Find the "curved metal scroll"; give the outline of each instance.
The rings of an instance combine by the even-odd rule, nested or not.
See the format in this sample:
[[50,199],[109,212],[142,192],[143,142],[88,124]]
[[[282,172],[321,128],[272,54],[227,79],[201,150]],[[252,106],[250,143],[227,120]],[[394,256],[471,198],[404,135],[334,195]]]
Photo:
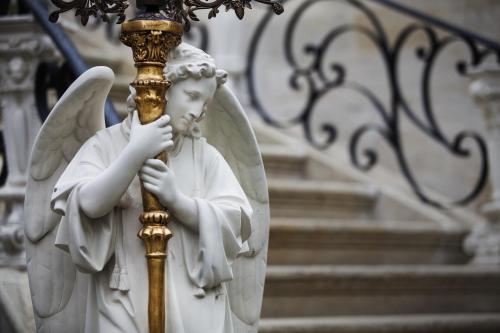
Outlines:
[[[337,135],[337,127],[331,123],[321,123],[321,131],[327,138],[320,141],[313,136],[312,117],[318,104],[326,94],[336,89],[347,89],[357,94],[368,102],[379,117],[383,125],[373,123],[360,125],[349,140],[349,150],[351,161],[358,168],[367,172],[378,163],[378,155],[374,148],[360,149],[360,142],[366,133],[374,132],[380,135],[393,151],[402,174],[415,193],[424,202],[435,207],[443,207],[445,203],[439,202],[427,195],[413,172],[402,144],[401,116],[406,116],[420,131],[443,147],[452,155],[461,158],[469,157],[471,152],[465,146],[465,141],[473,141],[477,146],[481,162],[481,166],[474,186],[466,195],[447,204],[465,205],[477,197],[486,184],[488,172],[488,154],[485,142],[478,133],[462,131],[450,138],[444,132],[435,118],[431,95],[431,83],[436,62],[441,53],[451,45],[458,43],[464,44],[468,51],[467,57],[455,64],[459,74],[463,75],[468,68],[480,65],[488,55],[495,55],[500,63],[500,46],[484,43],[482,38],[474,39],[470,33],[454,29],[445,36],[440,35],[431,24],[422,22],[410,24],[400,31],[394,43],[390,42],[381,22],[372,10],[360,0],[310,0],[301,3],[292,14],[285,31],[284,48],[285,63],[293,70],[289,80],[291,88],[296,91],[308,91],[304,108],[294,117],[286,121],[276,119],[266,108],[256,89],[256,57],[263,32],[269,25],[273,17],[272,11],[265,15],[253,35],[248,55],[247,77],[251,103],[266,122],[274,126],[282,128],[300,125],[308,142],[320,149],[327,148],[335,142]],[[326,52],[340,37],[350,33],[361,34],[370,40],[382,56],[389,84],[390,106],[386,107],[379,97],[362,84],[349,80],[348,70],[345,65],[326,58]],[[302,49],[309,62],[303,66],[294,52],[295,48],[294,42],[296,33],[300,27],[299,22],[311,7],[319,3],[334,1],[351,6],[362,14],[370,24],[367,26],[355,23],[344,24],[334,27],[317,43],[306,43]],[[417,32],[426,34],[427,46],[416,48],[416,56],[423,64],[423,70],[421,74],[421,90],[423,106],[423,117],[419,117],[405,97],[400,82],[400,60],[402,51],[410,38]],[[440,29],[447,26],[443,24]]]

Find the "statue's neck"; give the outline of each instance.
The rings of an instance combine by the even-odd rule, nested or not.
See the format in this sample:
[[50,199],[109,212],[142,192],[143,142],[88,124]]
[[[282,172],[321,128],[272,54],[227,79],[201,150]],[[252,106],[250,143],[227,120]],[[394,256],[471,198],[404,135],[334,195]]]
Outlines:
[[175,134],[174,137],[174,145],[171,155],[176,156],[179,154],[182,149],[183,146],[186,139],[190,139],[191,138],[187,138],[187,136],[183,134],[179,135]]

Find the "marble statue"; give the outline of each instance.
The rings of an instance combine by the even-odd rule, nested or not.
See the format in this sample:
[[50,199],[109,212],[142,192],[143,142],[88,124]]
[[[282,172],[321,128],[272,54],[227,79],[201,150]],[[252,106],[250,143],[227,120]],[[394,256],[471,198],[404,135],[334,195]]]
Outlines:
[[[104,128],[104,103],[114,80],[113,72],[105,67],[92,68],[77,79],[55,106],[37,137],[31,156],[26,203],[27,264],[38,332],[84,332],[89,333],[148,332],[147,308],[148,288],[144,245],[136,234],[140,227],[138,217],[142,210],[140,180],[174,215],[169,227],[175,236],[169,241],[166,270],[167,302],[167,333],[238,333],[257,332],[264,284],[269,226],[269,211],[267,187],[262,161],[254,134],[238,101],[225,85],[226,73],[217,69],[211,56],[187,44],[182,44],[171,53],[164,75],[173,83],[168,92],[168,114],[147,125],[141,125],[135,109],[133,88],[128,101],[129,115],[121,124]],[[152,158],[164,150],[170,154],[168,164]]]

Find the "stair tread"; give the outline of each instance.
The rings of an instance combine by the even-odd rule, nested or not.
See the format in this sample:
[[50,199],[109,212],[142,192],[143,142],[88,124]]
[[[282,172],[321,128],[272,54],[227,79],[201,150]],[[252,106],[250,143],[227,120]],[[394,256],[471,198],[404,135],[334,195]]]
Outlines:
[[410,221],[413,223],[408,223],[408,221],[382,221],[382,222],[370,220],[365,221],[353,220],[310,218],[288,218],[278,217],[271,220],[271,229],[277,231],[316,232],[314,231],[329,232],[340,232],[344,231],[348,232],[371,233],[393,233],[416,234],[441,234],[462,235],[469,231],[458,226],[452,228],[443,226],[427,221]]
[[469,232],[465,229],[457,227],[449,228],[428,222],[386,221],[366,221],[331,219],[272,218],[271,222],[268,263],[274,265],[341,265],[345,264],[354,265],[382,265],[386,264],[399,265],[435,265],[464,264],[470,259],[463,249],[463,240]]
[[291,280],[295,279],[312,278],[348,277],[353,276],[358,278],[363,277],[371,278],[404,277],[410,277],[414,278],[423,277],[474,277],[481,276],[500,277],[500,267],[479,266],[469,265],[378,265],[378,266],[364,265],[270,265],[267,270],[267,277],[274,279],[284,279]]
[[460,265],[383,265],[341,266],[335,265],[295,266],[285,266],[269,265],[267,271],[262,314],[264,318],[345,315],[385,315],[455,313],[462,312],[473,313],[500,312],[500,267],[472,267]]
[[281,187],[293,189],[306,190],[330,190],[343,191],[354,190],[363,191],[367,193],[374,194],[378,192],[376,187],[372,185],[363,183],[352,182],[336,181],[313,180],[307,179],[269,179],[269,187]]
[[481,313],[477,314],[463,313],[453,313],[451,314],[422,314],[400,315],[387,315],[371,316],[367,315],[349,316],[315,317],[285,318],[269,318],[261,319],[259,333],[272,332],[303,333],[344,332],[383,332],[387,333],[392,332],[438,332],[442,333],[444,328],[452,332],[473,332],[468,330],[472,329],[476,333],[478,328],[490,328],[492,333],[494,329],[500,330],[500,313]]
[[368,184],[334,181],[329,181],[297,179],[269,179],[268,182],[269,192],[274,192],[297,193],[306,196],[312,194],[322,194],[329,195],[327,194],[353,195],[367,199],[376,199],[378,192],[377,187]]
[[302,160],[307,158],[307,154],[303,151],[298,149],[293,149],[284,145],[278,144],[260,144],[259,146],[262,156],[267,157],[285,158],[288,159]]

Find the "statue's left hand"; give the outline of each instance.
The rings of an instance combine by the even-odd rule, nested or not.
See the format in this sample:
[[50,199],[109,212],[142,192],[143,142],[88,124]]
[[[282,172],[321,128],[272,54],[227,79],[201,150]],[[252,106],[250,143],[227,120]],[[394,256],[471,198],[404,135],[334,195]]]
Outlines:
[[155,159],[148,159],[139,172],[139,176],[146,190],[156,196],[162,205],[166,207],[181,221],[189,228],[194,231],[198,231],[198,213],[196,205],[193,199],[187,196],[180,191],[176,183],[174,173],[163,161]]
[[156,196],[162,205],[169,207],[177,201],[180,195],[180,193],[176,184],[174,172],[163,161],[156,159],[148,159],[140,170],[139,175],[140,178],[143,183],[145,189]]

